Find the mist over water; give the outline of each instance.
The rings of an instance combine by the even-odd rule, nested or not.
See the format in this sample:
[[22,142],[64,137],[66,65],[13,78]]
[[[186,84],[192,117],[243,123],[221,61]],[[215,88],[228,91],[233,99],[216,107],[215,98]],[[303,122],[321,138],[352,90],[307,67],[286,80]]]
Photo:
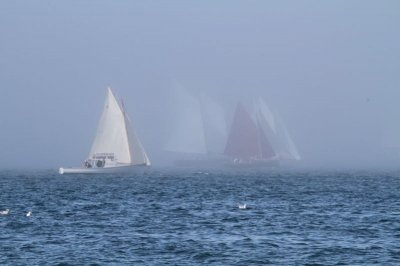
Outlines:
[[56,168],[60,166],[78,165],[86,158],[94,137],[107,86],[111,85],[118,96],[122,98],[136,130],[154,166],[164,165],[168,158],[164,151],[174,120],[175,107],[173,93],[176,83],[195,96],[202,92],[223,107],[230,127],[235,106],[239,100],[248,103],[254,97],[262,97],[273,110],[279,113],[302,157],[301,166],[335,168],[394,167],[398,165],[400,141],[399,79],[400,5],[397,1],[342,1],[331,3],[317,1],[297,2],[233,1],[169,2],[117,2],[107,1],[71,3],[66,1],[43,1],[39,3],[20,1],[2,3],[0,10],[0,76],[2,97],[0,97],[0,150],[4,153],[0,162],[0,168]]
[[[358,265],[372,264],[399,265],[400,139],[400,1],[237,1],[231,0],[207,1],[28,1],[1,1],[0,9],[0,264],[129,264],[142,265],[186,264],[245,265],[331,264]],[[104,139],[115,135],[116,123],[124,138],[116,150],[123,151],[131,163],[133,146],[140,150],[135,158],[147,159],[143,146],[152,164],[143,175],[58,175],[56,168],[78,166],[89,156],[109,85],[125,108],[112,101],[119,118],[106,120]],[[265,157],[282,159],[282,167],[233,167],[243,153],[254,162],[266,163]],[[118,164],[118,152],[100,151],[100,155]],[[128,114],[140,143],[133,138],[124,111]],[[247,204],[247,209],[238,208],[239,204]]]

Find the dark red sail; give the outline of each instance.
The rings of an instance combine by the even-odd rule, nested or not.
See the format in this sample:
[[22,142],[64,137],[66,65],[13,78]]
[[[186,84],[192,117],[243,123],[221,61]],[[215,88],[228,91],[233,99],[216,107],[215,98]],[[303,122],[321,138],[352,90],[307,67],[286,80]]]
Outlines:
[[261,157],[261,153],[259,137],[259,131],[256,125],[253,121],[248,113],[240,103],[239,103],[236,109],[233,122],[231,128],[224,154],[237,158],[242,158]]

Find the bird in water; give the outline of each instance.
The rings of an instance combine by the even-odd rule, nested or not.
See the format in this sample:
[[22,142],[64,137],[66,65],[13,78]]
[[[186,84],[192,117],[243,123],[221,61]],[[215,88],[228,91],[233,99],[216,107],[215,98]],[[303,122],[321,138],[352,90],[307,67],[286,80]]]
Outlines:
[[29,217],[33,214],[32,213],[31,211],[27,211],[29,212],[25,215],[28,217]]
[[247,204],[240,204],[239,203],[238,208],[243,210],[246,209],[247,209]]
[[9,209],[7,209],[3,211],[0,211],[0,215],[8,215],[9,213]]

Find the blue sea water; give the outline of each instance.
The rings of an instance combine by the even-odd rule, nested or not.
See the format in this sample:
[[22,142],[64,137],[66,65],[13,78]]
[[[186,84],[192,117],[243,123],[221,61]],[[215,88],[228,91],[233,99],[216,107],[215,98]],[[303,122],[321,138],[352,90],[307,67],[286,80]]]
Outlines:
[[[9,171],[0,172],[0,210],[10,209],[9,215],[0,215],[0,265],[7,265],[173,265],[326,265],[400,265],[400,172],[369,171],[266,171],[210,172],[155,170],[141,176],[127,176],[105,175],[94,176],[74,175],[59,175],[54,171],[25,172]],[[243,211],[238,208],[238,203],[246,203],[249,208]],[[32,211],[32,217],[26,217],[27,211]]]

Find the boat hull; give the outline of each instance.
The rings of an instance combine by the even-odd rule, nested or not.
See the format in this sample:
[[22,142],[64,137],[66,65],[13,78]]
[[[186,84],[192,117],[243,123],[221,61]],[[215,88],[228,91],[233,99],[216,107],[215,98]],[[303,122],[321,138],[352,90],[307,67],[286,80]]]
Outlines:
[[178,160],[174,161],[174,166],[184,168],[218,168],[222,166],[227,163],[227,160],[225,159],[212,160],[210,159],[202,159],[198,160],[194,159],[194,160],[189,159],[187,160]]
[[273,167],[279,167],[281,164],[282,163],[278,160],[273,159],[271,160],[247,160],[243,161],[233,160],[227,164],[226,165],[231,167],[238,168],[254,168]]
[[130,173],[137,174],[143,174],[145,170],[150,166],[146,165],[125,165],[123,166],[106,167],[102,168],[78,168],[80,167],[74,168],[59,168],[59,174],[63,175],[64,174],[119,174],[123,173],[128,174],[126,173],[132,174]]

